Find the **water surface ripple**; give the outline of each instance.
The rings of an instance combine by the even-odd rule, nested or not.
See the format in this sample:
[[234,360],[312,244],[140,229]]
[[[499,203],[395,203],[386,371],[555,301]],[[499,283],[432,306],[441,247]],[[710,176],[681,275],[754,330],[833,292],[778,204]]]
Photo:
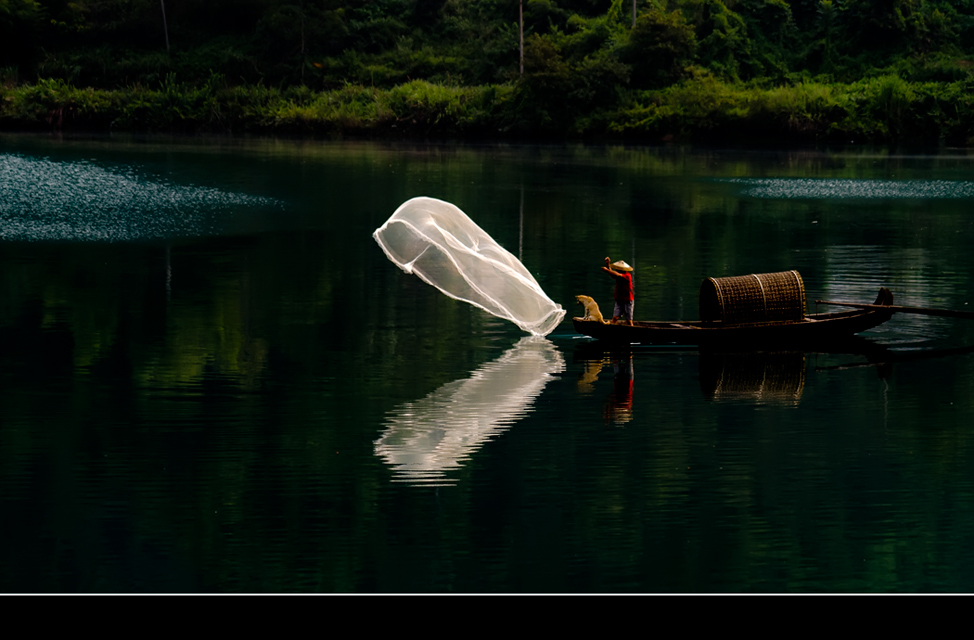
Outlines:
[[132,167],[120,172],[99,166],[92,161],[60,162],[11,154],[0,154],[0,238],[7,240],[32,241],[135,241],[216,235],[220,233],[219,221],[221,217],[246,208],[281,208],[281,203],[272,199],[197,186],[172,184],[160,179],[145,177]]
[[830,179],[790,178],[734,178],[725,181],[744,186],[743,195],[758,198],[791,199],[965,199],[974,198],[974,182],[966,181],[931,180]]

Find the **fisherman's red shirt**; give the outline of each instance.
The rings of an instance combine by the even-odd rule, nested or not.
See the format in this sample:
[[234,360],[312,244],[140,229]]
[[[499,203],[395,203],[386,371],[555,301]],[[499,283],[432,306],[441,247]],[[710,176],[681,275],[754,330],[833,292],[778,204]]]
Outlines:
[[614,301],[624,303],[633,301],[633,285],[632,274],[628,272],[623,272],[619,275],[615,276],[615,284]]

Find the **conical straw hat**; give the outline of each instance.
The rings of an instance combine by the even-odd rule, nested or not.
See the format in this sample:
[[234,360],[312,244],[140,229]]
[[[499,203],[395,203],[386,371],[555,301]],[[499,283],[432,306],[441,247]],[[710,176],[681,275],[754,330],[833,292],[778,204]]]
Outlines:
[[611,267],[616,270],[621,271],[630,272],[634,269],[624,261],[620,260],[611,264]]

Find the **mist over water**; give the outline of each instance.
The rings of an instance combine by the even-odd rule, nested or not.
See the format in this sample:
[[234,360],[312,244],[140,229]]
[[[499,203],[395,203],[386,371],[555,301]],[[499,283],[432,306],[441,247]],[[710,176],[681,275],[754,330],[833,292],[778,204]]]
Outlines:
[[14,154],[0,154],[0,239],[23,241],[65,241],[126,242],[220,235],[224,230],[223,222],[230,216],[259,209],[282,209],[284,204],[273,199],[190,185],[179,185],[142,174],[135,167],[105,168],[94,161],[60,162]]

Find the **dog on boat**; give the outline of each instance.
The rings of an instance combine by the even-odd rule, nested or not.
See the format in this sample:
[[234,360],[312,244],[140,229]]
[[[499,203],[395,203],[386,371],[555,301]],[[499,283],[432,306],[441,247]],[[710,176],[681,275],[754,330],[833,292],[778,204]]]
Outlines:
[[594,299],[588,296],[582,295],[577,295],[576,298],[577,302],[583,306],[585,310],[585,316],[581,319],[586,320],[594,320],[606,325],[606,323],[601,313],[598,305]]

